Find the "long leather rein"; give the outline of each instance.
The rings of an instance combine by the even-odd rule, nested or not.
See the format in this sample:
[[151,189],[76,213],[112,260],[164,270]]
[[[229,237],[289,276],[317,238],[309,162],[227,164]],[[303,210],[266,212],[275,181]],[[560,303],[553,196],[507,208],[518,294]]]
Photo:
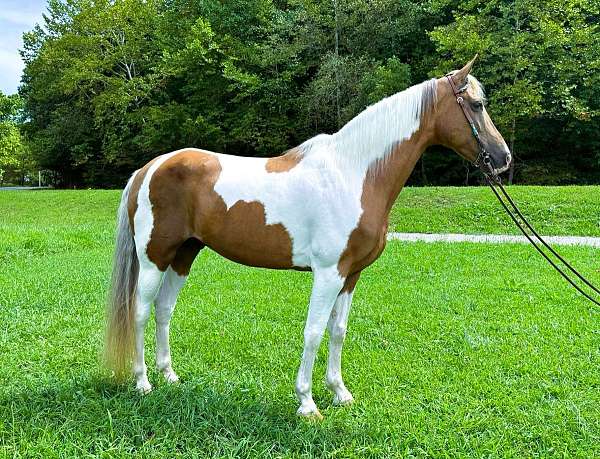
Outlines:
[[[596,305],[600,306],[600,302],[594,298],[572,279],[570,275],[562,268],[545,252],[543,248],[547,249],[564,267],[598,295],[600,295],[600,290],[582,275],[544,240],[527,220],[503,186],[500,179],[494,171],[489,153],[485,149],[473,118],[465,106],[464,99],[461,95],[466,89],[458,89],[450,75],[446,75],[457,102],[470,126],[472,134],[478,144],[479,152],[474,164],[482,171],[487,183],[504,209],[522,233],[533,246],[555,270],[581,294]],[[534,240],[532,235],[539,241]],[[526,228],[533,234],[527,232]]]

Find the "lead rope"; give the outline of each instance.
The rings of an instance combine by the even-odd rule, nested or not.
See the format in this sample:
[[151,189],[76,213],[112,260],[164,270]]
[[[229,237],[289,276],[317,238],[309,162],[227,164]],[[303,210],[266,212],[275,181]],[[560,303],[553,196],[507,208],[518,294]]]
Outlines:
[[497,185],[500,190],[517,214],[537,239],[555,256],[574,274],[589,287],[595,292],[600,295],[600,290],[596,287],[582,275],[568,262],[547,243],[536,231],[523,215],[518,207],[507,192],[498,179]]
[[[460,95],[465,89],[458,89],[452,79],[451,75],[445,75],[448,81],[459,105],[471,129],[472,134],[478,144],[479,152],[474,164],[481,170],[489,186],[504,209],[519,229],[534,247],[550,264],[554,269],[580,293],[596,305],[600,306],[600,302],[593,298],[586,292],[564,271],[554,262],[523,227],[523,223],[541,243],[546,248],[572,273],[577,277],[596,293],[600,295],[600,290],[596,287],[582,275],[544,240],[528,221],[514,202],[503,186],[499,178],[493,171],[489,154],[485,149],[478,132],[473,119],[466,109],[463,97]],[[496,186],[500,189],[502,194],[507,201],[521,220],[519,220],[504,201],[502,197],[496,189]]]
[[580,293],[596,305],[600,306],[600,302],[593,298],[571,279],[570,276],[557,265],[534,240],[504,201],[496,189],[497,185],[519,217],[532,232],[536,238],[574,274],[588,286],[600,295],[600,291],[593,285],[547,243],[535,230],[523,215],[506,191],[499,180],[491,178],[485,171],[484,175],[489,186],[504,209],[519,229],[532,245],[561,276],[566,280]]

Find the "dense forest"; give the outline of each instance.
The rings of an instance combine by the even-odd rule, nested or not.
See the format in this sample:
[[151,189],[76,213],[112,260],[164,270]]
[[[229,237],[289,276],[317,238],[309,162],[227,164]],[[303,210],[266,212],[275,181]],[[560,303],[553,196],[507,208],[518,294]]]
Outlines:
[[[478,53],[474,73],[485,86],[489,103],[488,110],[517,158],[508,178],[517,183],[600,183],[600,1],[586,0],[49,0],[43,23],[25,35],[21,53],[26,65],[18,96],[0,96],[0,169],[21,179],[33,168],[45,169],[58,187],[119,187],[137,167],[158,154],[190,145],[238,155],[274,156],[316,134],[334,132],[370,104],[428,78],[458,68]],[[413,184],[475,184],[479,180],[473,167],[439,147],[426,153],[410,179]]]

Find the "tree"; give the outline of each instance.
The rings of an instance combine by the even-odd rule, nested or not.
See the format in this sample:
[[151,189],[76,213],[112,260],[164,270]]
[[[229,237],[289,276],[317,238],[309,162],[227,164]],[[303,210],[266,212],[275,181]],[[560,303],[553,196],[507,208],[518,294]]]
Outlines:
[[[26,122],[22,131],[38,164],[59,174],[64,186],[122,186],[131,172],[158,154],[191,145],[244,156],[273,156],[321,132],[332,133],[370,104],[407,87],[462,65],[478,51],[481,57],[475,72],[488,88],[492,115],[519,158],[514,180],[574,182],[600,180],[600,139],[597,134],[600,93],[599,3],[591,0],[468,0],[400,0],[396,1],[348,0],[50,0],[43,26],[25,34],[22,54],[26,65],[21,88]],[[421,174],[410,179],[415,183],[464,183],[465,164],[441,151],[430,152],[420,164]]]
[[20,126],[22,119],[22,101],[20,97],[16,95],[11,95],[7,96],[0,92],[0,186],[4,183],[5,179],[12,177],[18,179],[22,184],[26,173],[31,167],[31,165],[28,148],[20,132]]
[[[545,148],[531,139],[544,126],[561,131],[569,129],[584,129],[594,122],[598,123],[599,109],[598,73],[600,44],[598,23],[599,3],[586,0],[571,0],[567,2],[556,0],[517,0],[509,2],[502,0],[461,2],[454,14],[454,22],[433,29],[430,35],[444,59],[436,69],[440,73],[456,68],[477,53],[481,56],[474,72],[485,82],[490,94],[490,110],[501,131],[508,133],[507,140],[515,158],[521,161],[547,153]],[[582,154],[592,157],[589,144],[570,152],[568,148],[560,152],[561,156],[571,155],[576,158]],[[556,137],[565,138],[563,133],[548,140],[556,146]],[[514,168],[510,169],[509,182],[513,180]]]

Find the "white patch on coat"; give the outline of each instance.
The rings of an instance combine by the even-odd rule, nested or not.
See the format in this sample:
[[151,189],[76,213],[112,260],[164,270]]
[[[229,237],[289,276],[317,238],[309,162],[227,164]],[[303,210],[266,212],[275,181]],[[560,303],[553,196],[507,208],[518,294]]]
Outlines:
[[356,226],[362,212],[361,201],[363,173],[345,174],[331,162],[332,152],[321,151],[323,154],[304,158],[293,168],[286,172],[266,172],[266,159],[244,158],[217,154],[221,167],[221,173],[213,189],[223,198],[228,210],[238,201],[251,202],[260,202],[265,210],[265,220],[268,225],[282,224],[292,240],[292,263],[298,267],[332,266],[337,263],[351,232]]

